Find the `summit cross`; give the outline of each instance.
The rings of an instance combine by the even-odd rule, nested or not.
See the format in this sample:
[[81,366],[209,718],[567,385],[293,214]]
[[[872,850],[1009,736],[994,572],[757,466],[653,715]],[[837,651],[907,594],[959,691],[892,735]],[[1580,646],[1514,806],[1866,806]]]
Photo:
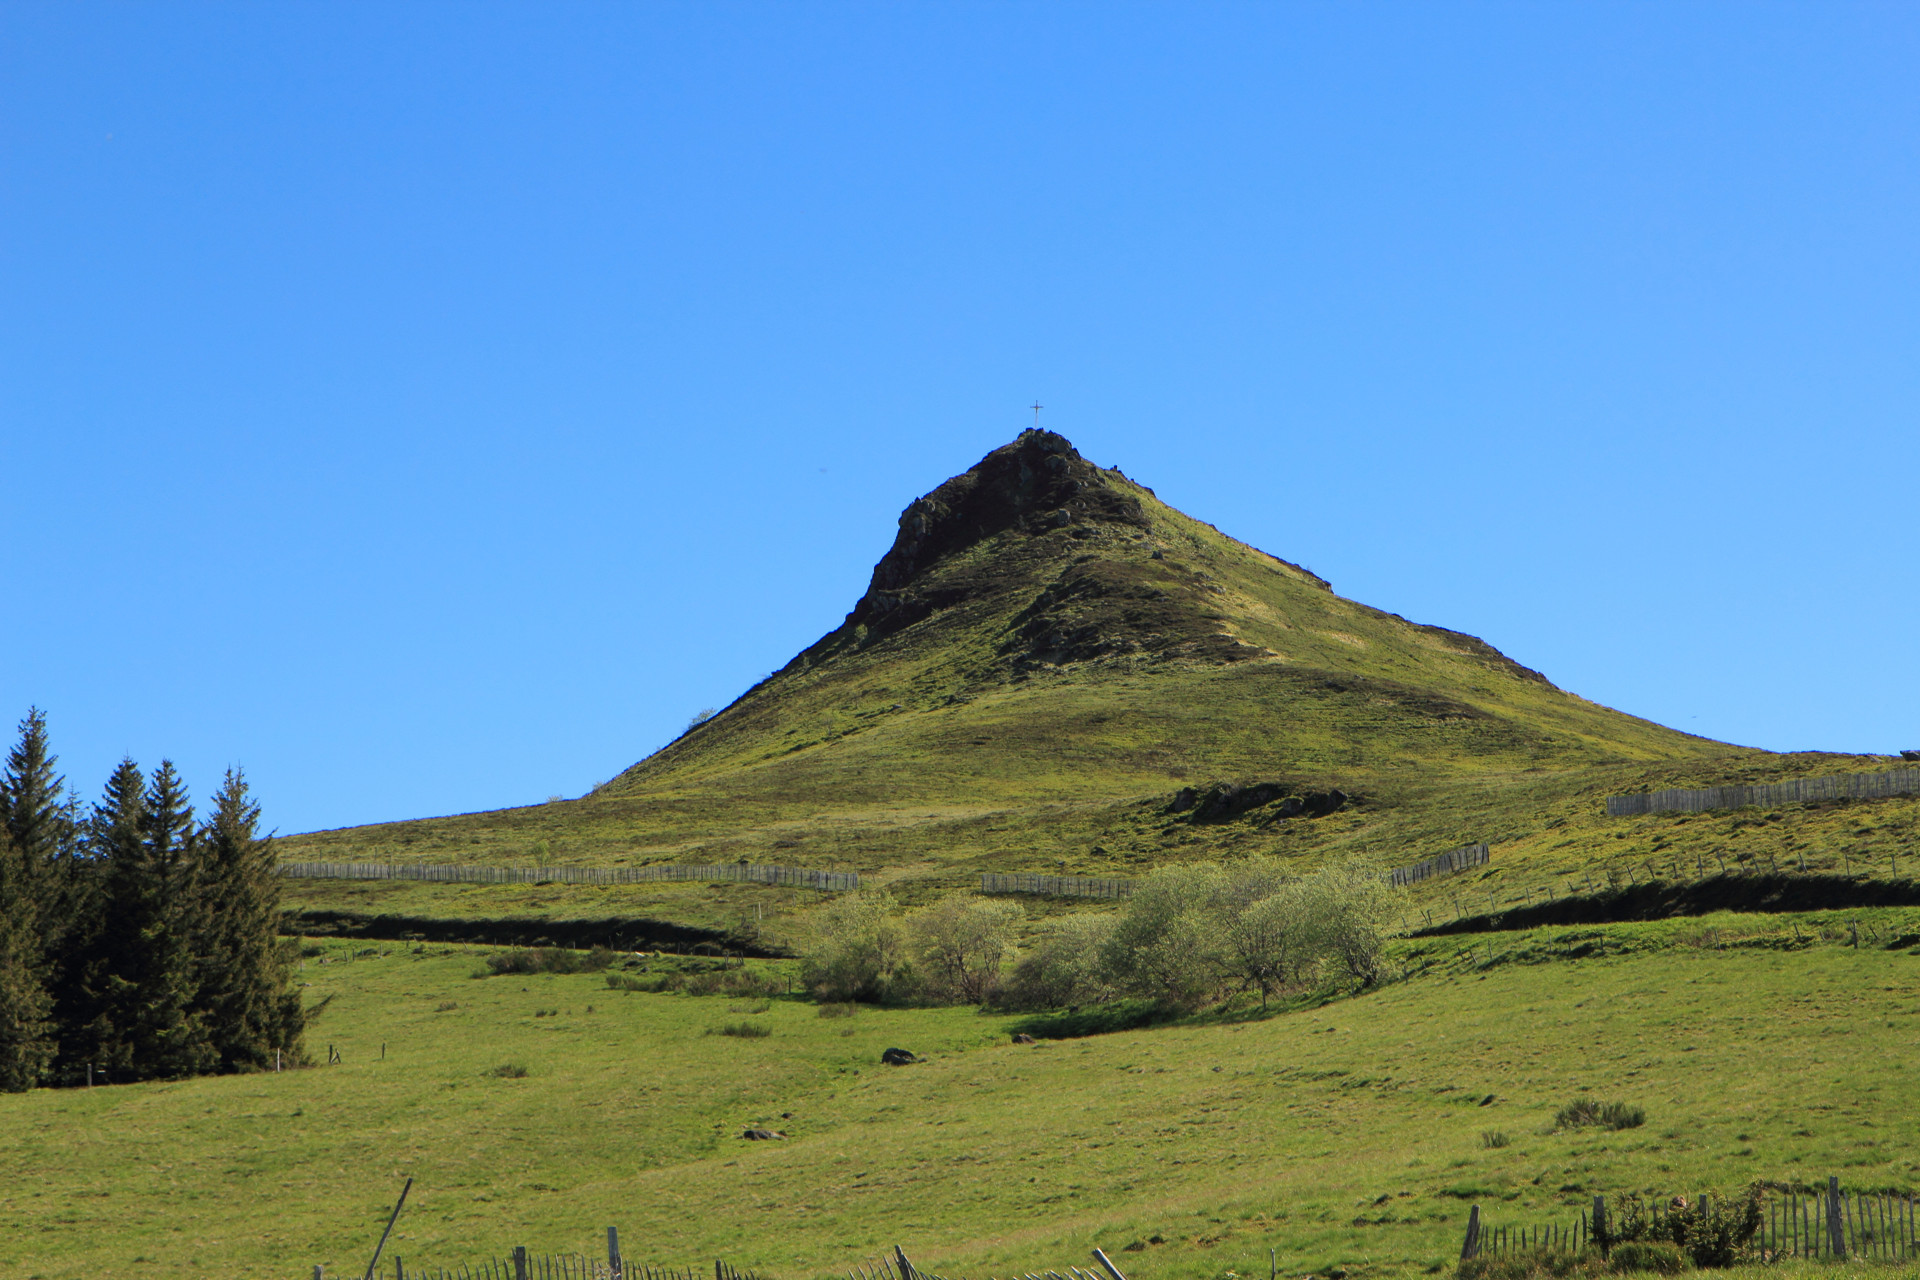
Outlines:
[[1038,431],[1039,418],[1040,412],[1043,406],[1036,401],[1030,408],[1034,411],[1035,416],[1034,423],[1034,429]]

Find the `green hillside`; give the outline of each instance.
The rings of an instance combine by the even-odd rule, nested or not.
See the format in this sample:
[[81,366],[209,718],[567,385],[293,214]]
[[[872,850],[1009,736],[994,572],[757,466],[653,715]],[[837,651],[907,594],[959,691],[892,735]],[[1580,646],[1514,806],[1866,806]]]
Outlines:
[[[1417,623],[1341,597],[1311,572],[1250,547],[1160,502],[1149,488],[1085,460],[1059,435],[1030,431],[906,508],[896,540],[846,622],[718,714],[582,800],[292,837],[283,857],[526,864],[539,840],[563,863],[750,861],[860,871],[913,897],[969,880],[982,869],[1130,874],[1164,860],[1260,849],[1311,860],[1340,849],[1399,863],[1473,840],[1501,847],[1492,875],[1543,881],[1614,858],[1726,849],[1736,823],[1604,819],[1600,800],[1613,791],[1879,768],[1879,758],[1773,755],[1687,735],[1579,698],[1471,636]],[[594,894],[304,884],[303,906],[405,904],[408,911],[642,911],[695,920],[721,913],[741,894],[652,888]],[[1794,812],[1735,846],[1753,856],[1785,850],[1834,859],[1862,834],[1841,811]],[[1213,822],[1173,803],[1181,789],[1259,782],[1319,804],[1293,817],[1285,800]],[[1910,835],[1916,806],[1901,800],[1878,810]]]

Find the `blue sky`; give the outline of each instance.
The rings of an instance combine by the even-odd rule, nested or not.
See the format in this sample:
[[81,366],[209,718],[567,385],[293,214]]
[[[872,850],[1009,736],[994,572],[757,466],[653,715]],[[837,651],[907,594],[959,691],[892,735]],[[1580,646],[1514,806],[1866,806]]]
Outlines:
[[1481,636],[1579,694],[1698,733],[1776,749],[1919,748],[1916,408],[1920,410],[1920,8],[1845,4],[10,4],[0,19],[0,718],[47,708],[69,778],[93,794],[118,756],[174,757],[202,796],[237,761],[284,832],[573,796],[638,759],[835,625],[862,590],[904,504],[1015,435],[1032,414],[1198,518],[1319,572],[1350,598]]

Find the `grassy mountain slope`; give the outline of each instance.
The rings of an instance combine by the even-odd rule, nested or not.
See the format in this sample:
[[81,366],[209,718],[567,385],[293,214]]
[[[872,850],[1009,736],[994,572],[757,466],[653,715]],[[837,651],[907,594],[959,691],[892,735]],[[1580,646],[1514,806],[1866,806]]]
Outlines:
[[[909,506],[868,590],[842,625],[721,712],[581,801],[293,837],[287,856],[524,863],[537,839],[569,863],[753,860],[856,869],[916,893],[963,881],[982,868],[1130,873],[1165,859],[1261,849],[1312,857],[1351,848],[1397,863],[1476,839],[1503,846],[1497,874],[1549,875],[1604,857],[1677,848],[1669,818],[1608,822],[1598,802],[1611,791],[1877,767],[1875,758],[1770,755],[1684,734],[1583,700],[1471,636],[1413,622],[1341,597],[1312,573],[1242,544],[1160,502],[1146,486],[1084,460],[1057,434],[1030,431]],[[1215,823],[1171,805],[1180,788],[1260,781],[1302,798],[1339,790],[1348,800],[1331,815],[1289,817],[1283,802]],[[1785,848],[1836,850],[1856,833],[1842,817],[1797,817]],[[312,904],[396,892],[423,903],[460,895],[303,886]]]

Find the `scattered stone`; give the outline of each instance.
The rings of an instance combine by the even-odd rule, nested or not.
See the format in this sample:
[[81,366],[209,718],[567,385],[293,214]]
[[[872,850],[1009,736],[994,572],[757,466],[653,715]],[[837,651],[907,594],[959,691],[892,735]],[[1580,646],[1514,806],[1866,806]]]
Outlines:
[[1899,751],[1901,759],[1907,761],[1920,761],[1920,750],[1903,750]]
[[1134,1252],[1143,1251],[1146,1247],[1145,1242],[1136,1240],[1122,1247],[1122,1251],[1129,1252]]
[[1035,1039],[1032,1035],[1025,1033],[1015,1033],[1012,1037],[1012,1043],[1017,1044],[1031,1044],[1035,1043]]
[[881,1061],[888,1065],[907,1065],[921,1061],[916,1055],[909,1051],[897,1047],[886,1049],[881,1056]]
[[746,1140],[781,1140],[786,1135],[763,1128],[747,1128],[741,1136]]

